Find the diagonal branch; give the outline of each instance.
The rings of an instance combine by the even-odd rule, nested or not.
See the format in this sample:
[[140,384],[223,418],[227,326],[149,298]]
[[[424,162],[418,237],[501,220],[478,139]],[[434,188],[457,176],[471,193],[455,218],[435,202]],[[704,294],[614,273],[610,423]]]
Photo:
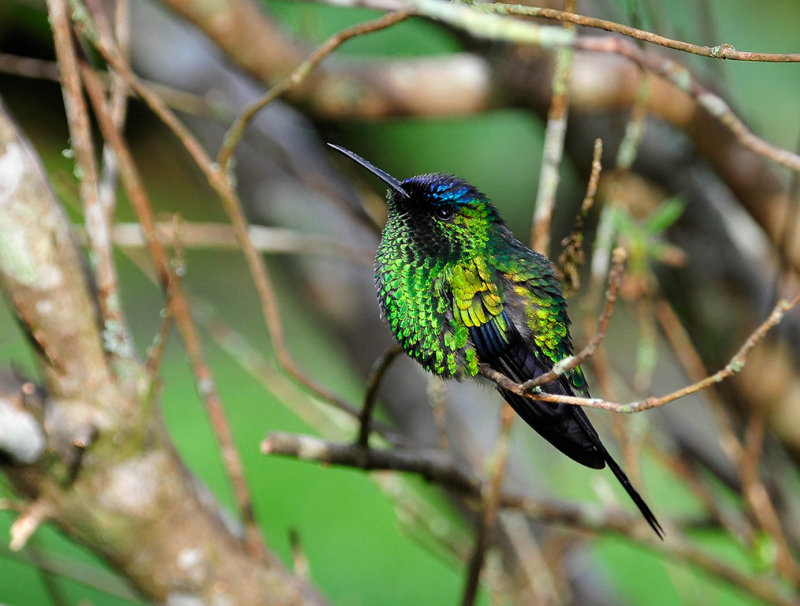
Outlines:
[[[21,465],[5,453],[0,458],[0,470],[18,495],[40,507],[38,515],[20,520],[16,536],[20,543],[44,513],[67,534],[88,547],[124,574],[147,599],[160,603],[178,599],[209,603],[220,600],[232,603],[323,604],[323,600],[309,585],[299,582],[274,562],[263,562],[247,554],[239,538],[221,522],[219,506],[200,489],[167,437],[156,409],[141,406],[139,389],[149,383],[142,367],[133,360],[117,378],[102,348],[102,336],[78,249],[71,238],[69,223],[50,189],[38,157],[0,105],[0,284],[34,347],[47,393],[7,373],[0,373],[0,399],[19,411],[29,409],[30,415],[5,416],[0,431],[44,436],[45,444],[35,452],[14,450],[25,457]],[[37,432],[30,433],[30,421],[41,423]],[[44,398],[36,416],[33,399]],[[46,422],[35,420],[46,410]],[[191,553],[191,565],[181,565]]]
[[185,345],[197,382],[201,396],[206,406],[221,451],[223,462],[230,479],[247,535],[247,543],[252,554],[265,558],[266,552],[253,512],[252,500],[244,474],[244,467],[233,440],[233,434],[212,374],[206,360],[198,330],[192,318],[189,303],[170,268],[167,255],[155,232],[155,220],[148,196],[130,151],[113,121],[102,92],[99,81],[91,68],[84,62],[81,66],[81,72],[94,108],[102,133],[113,149],[119,163],[122,180],[140,223],[163,287],[168,294],[171,312]]
[[765,53],[746,51],[737,51],[731,44],[722,44],[711,47],[673,39],[633,27],[607,20],[577,14],[573,12],[518,4],[491,3],[474,5],[477,9],[500,14],[526,16],[550,19],[587,27],[618,33],[628,37],[668,48],[709,58],[740,61],[789,63],[800,62],[800,53]]
[[79,24],[83,33],[109,65],[123,76],[130,87],[150,108],[179,139],[218,195],[225,211],[231,220],[239,244],[241,248],[260,302],[263,317],[270,334],[277,360],[282,369],[307,388],[353,417],[358,417],[358,412],[354,406],[302,371],[296,364],[289,351],[271,278],[263,257],[250,240],[249,226],[240,200],[225,172],[207,154],[199,141],[158,96],[142,84],[123,59],[110,41],[99,34],[95,23],[87,16]]
[[364,23],[360,23],[337,33],[330,37],[291,72],[289,76],[273,87],[260,99],[245,108],[227,131],[217,157],[217,162],[223,170],[227,171],[231,157],[247,126],[259,111],[286,93],[302,84],[320,63],[340,46],[350,39],[372,32],[381,30],[396,24],[406,19],[411,13],[407,11],[398,11]]
[[[500,373],[482,364],[480,370],[481,375],[496,383],[500,387],[516,394],[536,400],[597,408],[614,412],[635,413],[661,406],[709,387],[741,372],[745,366],[747,356],[756,344],[775,326],[782,320],[786,313],[795,307],[800,301],[800,293],[792,299],[779,301],[765,321],[757,327],[727,364],[717,372],[694,383],[659,397],[655,396],[627,404],[611,402],[598,398],[588,398],[557,395],[527,391],[524,385],[519,384]],[[572,358],[567,358],[566,361],[558,362],[557,367],[564,362],[565,367],[572,363]]]
[[[780,587],[767,578],[749,575],[723,563],[684,541],[678,533],[671,531],[669,540],[660,542],[642,527],[641,520],[618,510],[600,510],[589,506],[566,502],[537,500],[513,493],[500,492],[498,504],[502,508],[515,509],[532,519],[546,523],[555,523],[590,532],[612,532],[621,535],[638,544],[668,556],[678,562],[695,566],[703,571],[768,602],[784,606],[796,606],[792,599],[785,597]],[[414,473],[445,488],[457,490],[477,500],[481,497],[483,487],[479,480],[457,468],[448,455],[438,451],[363,448],[357,445],[333,443],[309,435],[296,435],[276,432],[268,434],[262,442],[261,449],[264,454],[288,456],[304,460],[374,471],[384,470]]]

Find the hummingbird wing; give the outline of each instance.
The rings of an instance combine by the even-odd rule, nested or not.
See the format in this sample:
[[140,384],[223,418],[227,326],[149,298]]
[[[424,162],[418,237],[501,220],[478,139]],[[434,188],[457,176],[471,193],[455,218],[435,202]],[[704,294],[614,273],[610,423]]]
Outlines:
[[[533,337],[526,311],[528,282],[536,277],[532,272],[517,270],[513,273],[499,272],[482,259],[478,258],[454,267],[450,276],[454,320],[468,327],[470,339],[480,362],[485,363],[517,382],[522,383],[549,371],[556,362],[572,353],[566,326],[566,310],[555,281],[555,292],[533,311],[533,322],[541,337]],[[599,438],[581,408],[570,405],[537,401],[500,389],[502,395],[514,409],[530,426],[562,452],[580,463],[593,468],[605,467],[603,452],[598,448]],[[564,376],[541,387],[545,392],[563,395],[573,395],[573,383],[585,389],[585,381],[579,369],[574,377]],[[509,279],[508,275],[516,276],[519,280]]]
[[[485,323],[470,330],[480,359],[518,383],[535,378],[552,369],[555,363],[573,353],[568,327],[569,321],[561,288],[548,259],[518,242],[517,254],[497,260],[497,278],[500,282],[503,305],[501,315],[506,318],[503,341],[507,346],[500,350],[485,348],[480,344],[499,340],[479,334],[498,330],[498,323]],[[512,407],[531,427],[562,452],[574,460],[589,467],[599,469],[607,464],[656,534],[663,539],[663,530],[651,510],[633,486],[625,473],[607,450],[582,408],[578,406],[532,400],[501,389],[501,394]],[[576,391],[588,397],[589,393],[585,378],[580,368],[575,368],[557,379],[541,386],[542,392],[572,396]]]

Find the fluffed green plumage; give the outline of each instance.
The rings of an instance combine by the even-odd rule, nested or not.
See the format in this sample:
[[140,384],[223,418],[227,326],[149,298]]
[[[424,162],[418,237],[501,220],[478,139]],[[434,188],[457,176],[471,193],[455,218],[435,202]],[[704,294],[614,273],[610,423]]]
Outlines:
[[[544,373],[573,353],[566,304],[550,260],[516,240],[486,196],[458,177],[439,174],[420,175],[400,182],[347,149],[332,146],[380,177],[390,188],[387,197],[389,212],[375,262],[375,281],[382,314],[401,347],[427,370],[442,377],[462,379],[478,375],[480,364],[487,364],[520,384]],[[504,398],[531,427],[569,457],[589,467],[603,468],[607,463],[658,536],[663,533],[654,515],[608,452],[581,407],[533,400],[499,389]],[[545,392],[563,395],[588,394],[587,382],[579,367],[540,387]]]

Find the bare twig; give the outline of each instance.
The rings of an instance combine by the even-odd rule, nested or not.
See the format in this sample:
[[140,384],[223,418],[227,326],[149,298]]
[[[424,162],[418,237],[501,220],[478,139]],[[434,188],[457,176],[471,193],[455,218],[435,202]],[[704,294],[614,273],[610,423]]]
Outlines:
[[505,14],[536,17],[556,20],[617,33],[639,40],[680,51],[715,59],[762,62],[800,62],[800,53],[763,53],[744,51],[737,51],[731,44],[722,44],[712,47],[693,44],[683,41],[671,39],[657,34],[607,20],[580,15],[570,10],[560,10],[519,5],[493,3],[475,5],[476,9]]
[[[99,185],[99,197],[106,216],[106,223],[112,226],[118,180],[118,163],[111,146],[106,142],[103,147],[103,167],[102,178]],[[115,72],[110,75],[109,90],[109,104],[112,121],[119,132],[123,130],[127,112],[128,89],[123,78]],[[118,0],[115,5],[114,16],[114,29],[113,34],[122,55],[128,59],[130,52],[130,20],[128,0]]]
[[583,230],[586,217],[594,202],[602,169],[601,161],[603,148],[601,139],[596,139],[594,145],[590,176],[587,185],[586,192],[578,213],[575,218],[572,230],[569,236],[562,241],[562,251],[558,259],[558,270],[563,283],[565,294],[577,291],[580,285],[579,270],[585,260],[583,249]]
[[18,551],[24,547],[33,534],[51,515],[53,511],[52,505],[42,497],[27,504],[23,507],[19,516],[11,526],[10,531],[11,540],[9,546],[12,551]]
[[444,451],[450,450],[450,442],[447,430],[447,388],[444,380],[432,374],[428,379],[427,392],[428,398],[432,411],[436,427],[438,444],[439,448]]
[[748,421],[745,434],[745,448],[739,463],[743,494],[754,517],[776,547],[776,567],[785,578],[794,586],[800,586],[800,568],[795,560],[779,518],[771,499],[759,476],[759,465],[764,436],[765,422],[764,411],[755,411]]
[[[666,300],[656,299],[655,312],[665,334],[691,382],[699,382],[709,375],[708,370],[693,345],[690,337],[674,310]],[[735,432],[729,416],[720,398],[716,388],[712,388],[703,391],[719,426],[718,438],[721,449],[731,461],[737,461],[742,457],[743,447]]]
[[[658,541],[634,522],[633,517],[618,510],[601,511],[584,505],[555,501],[534,500],[523,496],[503,492],[499,498],[499,507],[515,509],[535,520],[561,524],[588,531],[598,532],[611,531],[622,535],[639,544],[655,550],[683,563],[689,563],[761,599],[783,606],[796,606],[795,602],[783,595],[782,591],[768,580],[744,573],[721,562],[702,551],[683,542],[676,533],[671,533],[668,541]],[[369,470],[389,470],[415,473],[446,488],[458,490],[477,499],[482,495],[483,487],[477,479],[457,469],[449,457],[438,451],[365,449],[353,444],[335,444],[312,436],[272,433],[263,440],[261,447],[263,453],[294,457],[305,460]]]
[[254,518],[252,501],[244,474],[244,468],[234,443],[231,429],[211,371],[206,361],[198,331],[192,319],[188,301],[177,284],[170,269],[167,256],[155,233],[155,222],[149,198],[129,149],[113,122],[105,101],[99,82],[91,68],[84,63],[81,70],[103,136],[112,146],[119,162],[122,180],[129,198],[140,222],[148,244],[148,249],[155,264],[162,286],[169,295],[171,312],[182,338],[197,381],[198,391],[205,404],[220,447],[223,461],[233,487],[242,520],[246,529],[248,547],[253,555],[267,557],[259,529]]
[[[549,254],[551,220],[558,186],[560,179],[560,168],[567,125],[569,98],[568,94],[573,54],[572,49],[567,47],[556,50],[554,73],[552,79],[552,96],[548,114],[544,140],[538,190],[536,201],[531,238],[531,248],[547,255]],[[576,0],[566,0],[564,10],[570,13],[575,10]],[[573,27],[567,22],[566,28]]]
[[479,520],[475,545],[467,569],[467,579],[461,602],[463,606],[472,606],[476,598],[486,553],[490,546],[501,495],[501,488],[505,473],[509,450],[510,431],[516,416],[510,406],[503,406],[501,414],[501,431],[496,445],[489,459],[486,482],[483,483],[482,502],[483,510]]
[[379,356],[374,363],[367,379],[367,387],[360,415],[360,422],[358,435],[356,443],[363,447],[368,444],[371,428],[372,414],[376,401],[378,389],[381,381],[385,373],[391,364],[402,352],[402,348],[397,345],[394,345]]
[[77,54],[74,46],[66,0],[48,0],[48,11],[55,43],[66,113],[80,184],[80,193],[84,208],[85,223],[94,266],[98,297],[104,324],[104,345],[107,352],[115,357],[130,358],[134,354],[130,336],[127,331],[119,295],[119,288],[109,235],[108,217],[101,204],[98,174],[89,116],[82,90]]
[[671,60],[644,53],[632,43],[615,37],[595,38],[588,37],[575,39],[574,48],[587,51],[617,54],[625,57],[646,69],[660,76],[690,96],[713,117],[720,121],[734,136],[740,145],[779,164],[783,165],[795,171],[800,171],[800,155],[770,143],[752,132],[742,119],[737,116],[727,102],[721,97],[700,84],[688,69]]
[[295,457],[300,459],[359,468],[366,470],[384,470],[409,471],[417,474],[428,480],[473,496],[480,496],[480,484],[478,480],[457,469],[449,456],[439,451],[428,452],[420,449],[377,449],[350,444],[338,444],[310,436],[301,436],[276,432],[267,435],[260,445],[263,454],[276,454]]
[[298,578],[308,581],[311,577],[310,564],[307,555],[304,550],[299,532],[293,528],[289,532],[289,539],[292,557],[293,571]]
[[[4,53],[0,53],[0,72],[16,76],[28,78],[54,81],[59,82],[59,68],[56,62]],[[210,118],[214,117],[207,101],[201,97],[188,92],[170,87],[160,83],[145,81],[144,84],[165,101],[170,107],[185,113],[205,116]],[[111,78],[107,72],[97,72],[98,76],[105,90],[112,90]],[[130,91],[126,89],[126,94],[131,95]]]
[[[337,256],[357,264],[372,267],[374,252],[365,248],[351,245],[334,238],[319,234],[305,233],[288,229],[257,225],[249,225],[248,232],[254,247],[262,253],[331,256]],[[235,250],[239,249],[234,229],[231,225],[219,223],[193,222],[181,221],[179,232],[172,223],[158,222],[154,226],[157,237],[164,246],[170,247],[175,246],[180,235],[180,244],[186,248],[195,248]],[[138,223],[121,223],[113,226],[111,236],[115,245],[123,248],[147,246],[147,239]]]
[[[714,374],[694,383],[660,397],[651,397],[627,404],[611,402],[597,398],[586,398],[538,393],[530,393],[524,389],[525,384],[518,384],[502,374],[484,365],[480,368],[480,373],[494,382],[500,387],[513,393],[537,400],[598,408],[615,412],[635,413],[661,406],[706,388],[739,373],[745,366],[747,356],[754,346],[766,335],[769,330],[780,322],[786,313],[796,306],[800,299],[800,293],[790,301],[780,300],[768,318],[755,330],[726,365]],[[571,367],[573,358],[567,358],[562,366],[556,365],[557,368]]]
[[260,99],[245,108],[227,131],[217,157],[217,162],[223,171],[227,171],[230,159],[248,124],[259,111],[287,92],[300,85],[309,76],[319,63],[345,42],[355,37],[390,27],[408,18],[411,12],[402,10],[384,15],[374,20],[354,25],[331,36],[299,65],[293,70],[289,76],[273,87]]
[[[609,273],[609,285],[604,308],[601,314],[597,329],[585,346],[578,354],[564,359],[557,363],[550,371],[519,385],[520,395],[524,394],[532,397],[531,391],[537,387],[555,380],[566,372],[578,366],[595,353],[603,339],[613,311],[622,277],[626,253],[623,248],[619,247],[612,252],[612,267]],[[485,365],[481,365],[479,373],[495,382],[503,375]],[[497,384],[506,389],[507,382]],[[585,401],[587,398],[578,398]],[[538,393],[535,399],[539,399]]]

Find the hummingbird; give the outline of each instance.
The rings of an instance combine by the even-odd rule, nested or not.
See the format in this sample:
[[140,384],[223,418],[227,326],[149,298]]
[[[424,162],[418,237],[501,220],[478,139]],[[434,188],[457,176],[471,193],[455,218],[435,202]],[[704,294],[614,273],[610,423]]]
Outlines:
[[[459,177],[440,173],[424,174],[398,180],[350,150],[328,142],[329,146],[356,162],[387,185],[388,215],[375,260],[375,282],[381,313],[402,349],[426,370],[442,378],[462,380],[478,376],[481,363],[487,365],[520,384],[550,371],[557,362],[573,354],[566,303],[552,263],[546,256],[527,247],[512,234],[487,196]],[[663,539],[663,528],[618,463],[612,458],[581,406],[533,400],[498,387],[503,398],[526,423],[561,452],[584,466],[596,469],[609,467],[655,533]],[[571,396],[577,393],[589,398],[588,384],[580,366],[539,387],[545,393]]]

